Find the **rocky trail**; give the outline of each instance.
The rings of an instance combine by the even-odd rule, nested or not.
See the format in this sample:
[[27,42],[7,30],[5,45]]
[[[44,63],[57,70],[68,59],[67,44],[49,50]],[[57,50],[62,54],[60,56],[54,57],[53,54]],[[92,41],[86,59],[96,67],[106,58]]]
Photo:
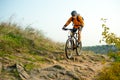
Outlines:
[[19,74],[20,78],[23,80],[95,80],[95,76],[97,76],[98,75],[101,70],[102,72],[103,67],[108,66],[111,62],[107,56],[106,55],[92,54],[88,52],[82,52],[84,53],[80,56],[75,56],[71,59],[56,60],[48,58],[46,59],[49,60],[49,63],[45,63],[45,64],[40,63],[40,68],[36,68],[32,70],[29,72],[28,72],[25,70],[23,65],[19,63],[16,63],[14,66]]
[[80,56],[73,56],[75,57],[69,60],[67,58],[66,60],[62,60],[58,61],[52,60],[53,64],[47,65],[49,64],[44,65],[42,69],[38,69],[38,70],[34,72],[37,73],[33,75],[37,75],[43,80],[94,80],[95,76],[97,76],[100,71],[101,71],[103,67],[108,66],[110,63],[109,58],[107,56],[103,55],[89,54],[90,53],[86,53],[88,54],[84,53]]

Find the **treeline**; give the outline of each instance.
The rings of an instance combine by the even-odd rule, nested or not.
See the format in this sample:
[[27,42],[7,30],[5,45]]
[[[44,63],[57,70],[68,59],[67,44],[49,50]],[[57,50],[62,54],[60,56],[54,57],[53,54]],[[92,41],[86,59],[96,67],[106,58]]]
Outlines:
[[98,53],[105,54],[111,52],[115,52],[119,50],[113,45],[100,45],[102,46],[99,45],[97,46],[91,46],[83,47],[83,49],[81,50],[88,51],[92,51],[96,53]]

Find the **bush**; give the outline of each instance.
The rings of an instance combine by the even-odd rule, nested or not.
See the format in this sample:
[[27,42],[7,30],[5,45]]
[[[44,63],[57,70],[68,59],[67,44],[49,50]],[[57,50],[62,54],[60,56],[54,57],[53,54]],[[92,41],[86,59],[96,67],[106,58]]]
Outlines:
[[[103,69],[103,70],[99,75],[97,78],[97,80],[120,80],[120,52],[115,52],[117,53],[113,52],[111,52],[107,54],[111,57],[109,58],[113,58],[114,60],[114,61],[111,66],[108,67]],[[114,33],[110,33],[109,30],[110,29],[106,26],[105,22],[106,24],[106,19],[102,19],[104,18],[100,19],[104,22],[102,25],[102,26],[104,30],[102,33],[103,39],[99,42],[103,41],[109,45],[115,45],[118,49],[119,51],[120,49],[120,37],[117,37]]]
[[97,80],[120,80],[120,63],[119,62],[116,62],[112,63],[112,65],[110,67],[103,69],[103,73],[102,71],[97,78]]
[[120,62],[120,53],[119,52],[113,53],[115,52],[111,52],[107,54],[109,55],[107,56],[110,56],[110,58],[113,58],[115,62]]
[[113,33],[110,32],[109,29],[106,24],[105,24],[107,19],[102,19],[104,18],[100,19],[105,23],[102,24],[103,32],[102,33],[103,39],[99,42],[103,41],[109,45],[115,45],[119,50],[120,48],[120,37],[118,37]]

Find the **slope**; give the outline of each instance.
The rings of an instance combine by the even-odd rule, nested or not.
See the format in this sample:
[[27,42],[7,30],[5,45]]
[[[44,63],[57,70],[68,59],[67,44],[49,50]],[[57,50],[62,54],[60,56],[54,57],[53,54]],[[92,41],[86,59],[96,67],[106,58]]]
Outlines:
[[75,56],[71,59],[70,60],[66,59],[65,55],[64,54],[64,47],[63,43],[57,43],[45,37],[44,34],[39,31],[32,28],[28,27],[24,29],[20,28],[20,26],[14,23],[7,22],[3,22],[1,23],[0,24],[0,80],[92,80],[104,66],[108,65],[110,62],[108,57],[104,55],[95,54],[91,52],[87,51],[83,51],[81,56]]

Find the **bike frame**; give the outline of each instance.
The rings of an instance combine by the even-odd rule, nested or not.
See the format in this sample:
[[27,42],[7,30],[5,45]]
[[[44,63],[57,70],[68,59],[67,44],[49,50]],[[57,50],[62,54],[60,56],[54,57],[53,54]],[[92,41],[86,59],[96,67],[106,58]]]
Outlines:
[[66,29],[64,30],[69,30],[70,31],[68,37],[67,42],[66,40],[65,51],[66,55],[69,60],[72,56],[74,54],[70,51],[72,51],[76,50],[76,54],[78,55],[82,54],[80,53],[79,52],[78,50],[80,50],[80,52],[81,52],[82,44],[82,42],[79,47],[78,45],[78,38],[77,40],[78,36],[78,33],[77,32],[73,33],[72,30],[74,29]]
[[69,34],[71,35],[68,35],[68,39],[73,39],[74,37],[76,43],[77,41],[78,33],[77,32],[73,33],[72,30],[73,29],[67,29],[71,32]]

